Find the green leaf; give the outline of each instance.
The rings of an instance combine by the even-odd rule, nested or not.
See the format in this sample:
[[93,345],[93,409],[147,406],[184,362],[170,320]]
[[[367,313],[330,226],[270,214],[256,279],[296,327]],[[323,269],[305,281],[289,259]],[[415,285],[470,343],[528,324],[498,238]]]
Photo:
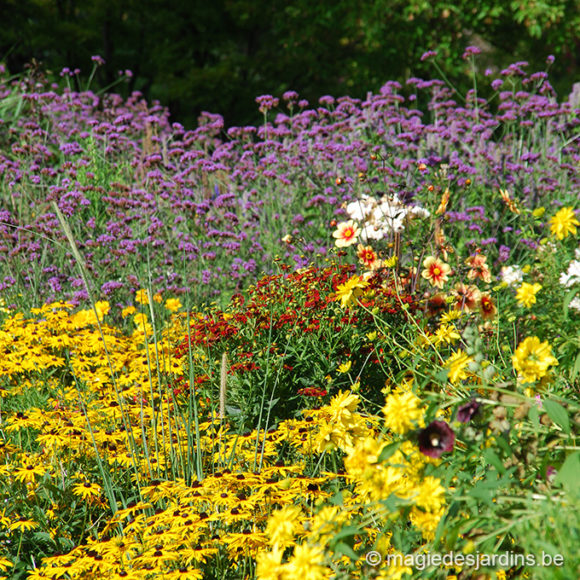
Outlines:
[[354,536],[360,533],[361,529],[357,526],[352,526],[352,525],[343,528],[333,536],[333,541],[343,540],[341,539],[346,538],[354,539]]
[[505,436],[502,435],[498,437],[497,436],[496,440],[499,445],[503,450],[505,453],[507,457],[511,457],[513,455],[513,451],[510,446]]
[[353,562],[359,561],[359,557],[356,553],[351,546],[343,542],[338,542],[334,547],[334,552],[348,556]]
[[564,407],[558,403],[554,401],[550,400],[544,400],[543,404],[550,419],[563,430],[566,434],[570,435],[570,424],[568,414]]
[[571,382],[575,381],[576,377],[580,371],[580,352],[576,357],[575,361],[571,374],[570,378]]
[[330,503],[337,506],[343,506],[344,504],[344,500],[342,492],[342,490],[339,490],[335,495],[330,498]]
[[568,489],[569,492],[574,493],[578,496],[580,489],[578,483],[580,480],[580,452],[575,452],[567,457],[565,461],[559,470],[553,484],[561,484]]
[[483,453],[484,457],[489,464],[495,467],[498,472],[502,474],[505,473],[505,467],[500,459],[493,450],[488,448]]
[[378,458],[379,463],[386,461],[388,459],[396,452],[400,445],[400,442],[396,442],[388,445],[383,448]]
[[539,430],[540,423],[539,422],[539,411],[538,407],[535,403],[530,409],[528,412],[528,416],[534,428],[534,430],[537,434]]

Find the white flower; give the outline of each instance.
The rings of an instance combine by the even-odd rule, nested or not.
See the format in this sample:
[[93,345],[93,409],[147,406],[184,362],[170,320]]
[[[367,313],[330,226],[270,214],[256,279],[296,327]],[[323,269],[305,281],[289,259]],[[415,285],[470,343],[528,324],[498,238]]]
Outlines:
[[384,196],[379,200],[371,198],[367,195],[363,195],[361,199],[348,203],[345,210],[351,219],[362,222],[361,238],[365,240],[380,240],[392,232],[398,233],[403,231],[407,223],[415,217],[427,217],[431,214],[426,210],[418,206],[410,207],[405,206],[396,194],[391,198]]
[[411,207],[408,213],[413,217],[426,218],[431,216],[430,212],[426,209],[419,206],[414,206],[412,207]]
[[374,240],[379,240],[383,239],[388,232],[382,228],[373,224],[367,224],[362,228],[360,236],[363,241]]
[[569,304],[569,308],[571,308],[580,311],[580,297],[576,296]]
[[370,215],[372,213],[373,209],[376,204],[375,200],[370,199],[368,195],[363,194],[362,198],[349,203],[346,207],[346,211],[350,218],[357,221],[363,221],[367,219]]
[[562,273],[559,279],[560,284],[566,287],[570,287],[577,283],[580,283],[580,261],[574,260],[569,263],[568,269],[566,273]]
[[503,282],[510,286],[515,286],[520,284],[523,280],[523,272],[520,266],[506,266],[502,267],[500,274]]

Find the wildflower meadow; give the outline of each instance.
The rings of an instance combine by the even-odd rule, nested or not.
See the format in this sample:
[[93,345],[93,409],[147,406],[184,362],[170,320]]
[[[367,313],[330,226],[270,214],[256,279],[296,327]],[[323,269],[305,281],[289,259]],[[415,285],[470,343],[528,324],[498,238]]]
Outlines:
[[[579,578],[580,451],[577,432],[580,421],[580,101],[577,93],[557,95],[549,83],[550,57],[544,71],[531,71],[524,61],[487,76],[488,85],[462,94],[438,78],[390,82],[365,99],[325,96],[312,105],[293,92],[256,97],[263,124],[226,128],[220,115],[205,113],[193,130],[172,122],[169,110],[134,93],[128,98],[92,91],[88,81],[65,69],[56,84],[37,69],[22,77],[0,70],[0,573],[3,578],[58,579],[88,578],[271,580]],[[469,46],[463,56],[467,69],[476,66],[478,49]],[[440,70],[435,52],[423,55]]]

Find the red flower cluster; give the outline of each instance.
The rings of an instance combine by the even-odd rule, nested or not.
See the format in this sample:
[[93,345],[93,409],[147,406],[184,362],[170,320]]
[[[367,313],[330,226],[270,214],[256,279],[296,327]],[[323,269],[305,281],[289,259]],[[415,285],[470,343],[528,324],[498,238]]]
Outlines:
[[[193,321],[188,334],[176,349],[176,354],[187,361],[189,347],[199,350],[201,346],[211,360],[218,360],[225,351],[229,359],[229,374],[251,373],[265,368],[264,356],[268,358],[268,365],[279,365],[280,373],[288,375],[288,384],[295,384],[290,373],[299,374],[301,370],[300,356],[288,354],[288,336],[298,337],[302,340],[309,335],[320,336],[321,341],[327,340],[328,333],[344,333],[346,329],[356,326],[358,331],[372,331],[376,327],[370,309],[393,322],[404,322],[409,314],[418,309],[418,304],[412,297],[398,294],[378,272],[368,280],[368,294],[362,301],[364,308],[346,315],[338,306],[334,298],[335,290],[352,276],[355,267],[351,265],[322,267],[311,266],[297,271],[263,277],[243,297],[240,293],[233,297],[227,311],[215,310]],[[383,350],[372,345],[362,345],[354,349],[361,358],[360,365],[380,362],[386,355]],[[326,389],[307,387],[287,394],[314,397],[326,396]],[[335,350],[335,356],[343,358],[349,346]],[[321,377],[311,377],[315,383]],[[400,307],[407,304],[406,310]]]

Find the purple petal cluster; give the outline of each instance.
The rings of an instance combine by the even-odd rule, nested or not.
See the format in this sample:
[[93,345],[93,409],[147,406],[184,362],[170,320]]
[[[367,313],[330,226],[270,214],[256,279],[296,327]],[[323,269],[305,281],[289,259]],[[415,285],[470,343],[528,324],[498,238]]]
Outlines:
[[[138,91],[125,100],[118,95],[64,90],[39,79],[12,80],[2,68],[0,72],[0,100],[15,106],[3,106],[0,122],[0,287],[3,291],[33,289],[39,300],[70,299],[80,301],[87,296],[52,204],[56,203],[67,220],[87,266],[95,296],[126,302],[131,293],[151,280],[156,290],[178,294],[189,292],[199,300],[238,291],[272,268],[275,255],[299,267],[328,252],[333,242],[327,223],[344,215],[342,205],[363,193],[358,174],[369,175],[368,187],[409,200],[420,200],[431,174],[446,165],[446,178],[455,191],[509,189],[522,205],[534,207],[554,198],[577,200],[580,192],[580,142],[576,137],[580,114],[569,101],[559,103],[544,73],[526,74],[526,62],[509,66],[490,84],[499,90],[494,107],[470,93],[463,102],[439,80],[409,79],[407,87],[391,81],[365,99],[325,96],[312,108],[294,92],[286,92],[281,99],[268,95],[256,98],[259,108],[268,114],[264,125],[226,128],[222,116],[204,112],[194,130],[171,122],[169,111],[156,102],[148,104]],[[450,222],[459,222],[469,233],[469,243],[496,248],[500,262],[510,257],[510,240],[518,240],[516,231],[496,228],[505,208],[469,204],[468,195],[457,195],[449,214]],[[285,244],[280,241],[289,233],[298,241]],[[428,102],[427,111],[416,109],[417,101]],[[425,163],[426,172],[417,172],[417,163]]]

